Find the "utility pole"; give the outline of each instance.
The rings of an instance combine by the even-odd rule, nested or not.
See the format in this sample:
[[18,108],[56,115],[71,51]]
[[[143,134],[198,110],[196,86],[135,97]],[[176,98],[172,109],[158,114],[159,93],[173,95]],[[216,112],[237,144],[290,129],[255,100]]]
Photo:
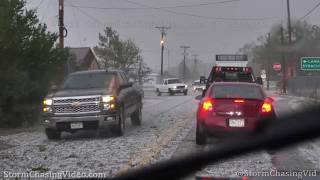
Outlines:
[[166,34],[166,30],[170,29],[170,27],[162,26],[156,26],[155,28],[159,29],[161,33],[161,38],[160,42],[161,46],[161,80],[163,77],[163,60],[164,46],[164,42],[165,44],[164,38]]
[[137,58],[139,63],[138,76],[139,85],[142,85],[142,59],[139,55]]
[[184,52],[183,53],[184,58],[183,59],[183,79],[185,82],[186,75],[185,77],[186,73],[186,58],[187,52],[186,52],[189,47],[190,49],[190,46],[181,46],[179,47],[183,48]]
[[289,41],[289,45],[293,44],[292,43],[292,33],[291,20],[290,5],[290,0],[287,0],[287,9],[288,23],[288,31]]
[[169,74],[170,62],[170,51],[168,47],[167,49],[167,56],[168,60],[167,58],[168,62],[168,72]]
[[[287,0],[287,12],[288,16],[287,14],[288,18],[288,33],[289,45],[289,49],[291,49],[292,41],[292,32],[291,19],[290,4],[290,0]],[[292,63],[289,63],[288,65],[290,68],[290,75],[288,76],[292,77],[294,73],[294,66],[293,68]],[[290,52],[288,55],[289,57],[287,58],[291,59],[292,56]]]
[[64,28],[65,30],[64,25],[64,0],[59,0],[59,24],[58,22],[59,26],[59,46],[60,48],[64,48]]
[[[271,89],[270,88],[270,62],[271,64],[270,57],[270,53],[268,53],[268,57],[267,61],[268,59],[267,66],[267,90]],[[270,44],[271,35],[269,32],[268,34],[267,41],[267,46],[269,52]]]
[[281,27],[281,40],[282,52],[281,50],[282,58],[282,74],[283,72],[282,77],[282,91],[285,95],[286,93],[286,65],[284,51],[284,32],[283,32],[284,30],[282,24]]
[[196,54],[195,54],[191,56],[195,57],[194,58],[194,63],[193,74],[197,73],[196,72],[197,64],[197,59],[198,55]]

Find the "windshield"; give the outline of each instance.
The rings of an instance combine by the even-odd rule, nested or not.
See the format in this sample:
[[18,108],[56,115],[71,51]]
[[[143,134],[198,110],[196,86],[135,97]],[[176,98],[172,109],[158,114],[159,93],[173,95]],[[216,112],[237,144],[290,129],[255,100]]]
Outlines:
[[197,81],[193,82],[193,85],[201,85],[200,82],[201,81]]
[[237,98],[252,99],[256,99],[263,100],[264,98],[264,96],[262,92],[260,87],[248,85],[240,85],[236,84],[234,85],[213,85],[212,88],[212,96],[215,98]]
[[227,72],[219,72],[213,73],[212,81],[210,82],[222,82],[220,81],[228,82],[232,82],[236,81],[241,82],[254,82],[254,77],[251,73],[239,72],[235,72],[229,71],[231,72],[225,71]]
[[182,81],[178,79],[168,79],[168,84],[173,84],[182,83]]
[[[229,148],[230,139],[245,136],[254,138],[262,134],[273,135],[292,130],[290,123],[274,132],[267,129],[266,122],[283,122],[278,120],[320,103],[320,0],[0,0],[0,179],[43,179],[112,178],[138,168],[152,165],[163,167],[162,161],[178,160],[189,153],[202,154],[211,149],[221,152],[221,147]],[[238,178],[243,180],[252,177],[264,179],[265,172],[270,178],[297,178],[311,176],[315,170],[320,180],[320,139],[311,139],[306,142],[280,151],[262,147],[260,151],[219,161],[193,171],[189,170],[189,166],[197,164],[184,164],[185,172],[193,172],[189,179],[205,179],[211,177],[219,179]],[[307,117],[294,117],[305,123]],[[292,136],[292,140],[304,137]]]
[[111,83],[114,76],[113,74],[101,73],[95,73],[97,74],[91,73],[87,73],[89,74],[77,74],[69,76],[64,83],[62,87],[62,89],[67,89],[65,90],[72,89],[81,89],[100,88],[106,88]]

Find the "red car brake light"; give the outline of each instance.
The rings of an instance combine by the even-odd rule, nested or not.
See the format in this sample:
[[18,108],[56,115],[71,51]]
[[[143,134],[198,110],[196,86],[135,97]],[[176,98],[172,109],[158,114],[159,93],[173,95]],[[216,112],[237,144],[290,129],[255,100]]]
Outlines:
[[199,106],[198,112],[198,116],[197,118],[201,120],[205,119],[206,117],[210,115],[213,110],[214,104],[212,99],[211,98],[207,98],[203,100]]
[[235,102],[233,103],[244,103],[246,101],[242,99],[237,99],[233,101]]
[[221,72],[221,67],[216,66],[215,68],[215,72]]
[[266,102],[265,101],[262,105],[261,110],[262,113],[268,113],[272,111],[272,105],[270,103]]
[[202,107],[202,109],[206,111],[212,111],[213,107],[213,103],[211,99],[207,99],[203,102]]

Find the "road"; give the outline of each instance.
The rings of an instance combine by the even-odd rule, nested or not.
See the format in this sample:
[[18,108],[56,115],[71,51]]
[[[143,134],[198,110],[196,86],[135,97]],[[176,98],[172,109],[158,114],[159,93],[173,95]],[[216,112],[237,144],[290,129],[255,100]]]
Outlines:
[[[195,114],[198,101],[194,99],[195,94],[191,94],[187,96],[180,95],[174,96],[164,95],[160,97],[153,92],[146,91],[144,101],[143,118],[143,122],[142,126],[136,127],[132,126],[128,118],[126,126],[126,131],[124,137],[115,137],[111,135],[107,137],[98,137],[95,132],[88,132],[84,131],[73,134],[64,133],[61,140],[53,141],[47,139],[41,127],[31,132],[24,132],[13,134],[0,136],[0,170],[15,172],[26,172],[30,171],[51,172],[71,171],[92,173],[93,172],[104,173],[109,177],[122,173],[131,168],[147,165],[158,161],[172,158],[211,147],[220,142],[214,140],[205,146],[197,146],[195,143]],[[273,152],[266,151],[262,151],[227,160],[208,166],[197,173],[197,175],[206,175],[224,177],[237,177],[236,172],[250,171],[254,172],[267,171],[271,169],[284,170],[296,170],[300,169],[316,170],[320,171],[320,140],[313,140],[285,150]],[[276,111],[279,116],[305,108],[313,103],[303,98],[275,95],[277,94],[269,94],[275,99]]]

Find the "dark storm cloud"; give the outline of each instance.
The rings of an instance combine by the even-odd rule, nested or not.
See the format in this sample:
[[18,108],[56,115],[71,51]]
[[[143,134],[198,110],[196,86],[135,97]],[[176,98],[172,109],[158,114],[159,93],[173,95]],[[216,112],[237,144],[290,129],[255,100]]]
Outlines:
[[[182,59],[180,45],[187,45],[191,46],[189,53],[190,55],[194,53],[198,54],[200,59],[207,62],[212,61],[214,53],[235,53],[243,44],[255,40],[258,36],[263,35],[270,30],[273,25],[282,21],[286,24],[286,0],[241,0],[216,4],[213,2],[221,2],[224,0],[175,0],[74,0],[65,0],[65,25],[69,31],[69,35],[64,43],[68,46],[96,46],[98,39],[98,33],[103,31],[106,25],[114,27],[119,33],[122,38],[132,38],[142,49],[145,60],[153,69],[157,70],[159,66],[160,52],[160,32],[153,27],[161,25],[172,26],[168,32],[166,45],[170,50],[170,65],[176,64]],[[33,8],[38,7],[39,16],[42,21],[46,23],[51,31],[57,31],[58,0],[27,0],[27,4],[29,8]],[[319,2],[315,0],[291,0],[291,5],[292,17],[297,19],[303,16],[313,7]],[[319,10],[315,10],[306,20],[314,24],[319,24],[320,19],[316,18],[319,14]],[[165,64],[167,61],[167,55],[165,55]]]

